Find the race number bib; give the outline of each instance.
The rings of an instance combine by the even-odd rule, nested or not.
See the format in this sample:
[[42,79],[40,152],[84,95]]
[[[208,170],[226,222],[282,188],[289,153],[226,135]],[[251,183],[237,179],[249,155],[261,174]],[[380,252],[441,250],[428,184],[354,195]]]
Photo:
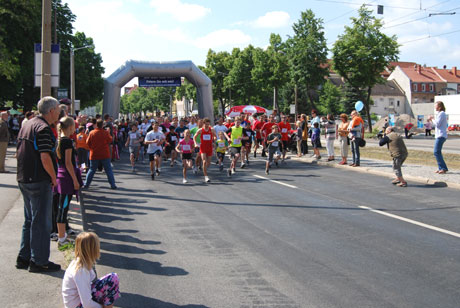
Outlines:
[[177,137],[175,136],[171,136],[171,140],[173,141],[177,141]]
[[241,140],[239,139],[234,139],[233,142],[234,145],[238,145],[241,144]]
[[282,128],[282,133],[287,133],[287,128]]
[[129,134],[130,139],[137,139],[137,134],[136,133],[133,133]]
[[225,143],[221,142],[219,142],[218,145],[219,148],[224,148],[225,147]]
[[191,149],[190,145],[186,144],[188,145],[183,145],[182,149],[184,150],[182,151],[190,151]]
[[203,140],[207,141],[211,140],[211,135],[205,134],[207,135],[203,135]]
[[271,145],[275,147],[276,147],[280,144],[279,143],[278,141],[274,141],[274,143],[273,141]]
[[250,137],[251,137],[252,133],[251,135],[251,132],[246,132],[247,136]]

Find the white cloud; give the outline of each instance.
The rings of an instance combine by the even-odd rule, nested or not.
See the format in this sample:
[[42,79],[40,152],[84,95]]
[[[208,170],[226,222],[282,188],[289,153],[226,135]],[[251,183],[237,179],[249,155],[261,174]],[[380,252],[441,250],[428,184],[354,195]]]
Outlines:
[[274,11],[272,12],[268,12],[263,16],[260,17],[252,23],[253,26],[257,28],[273,28],[271,29],[284,27],[289,25],[290,20],[290,16],[287,12],[281,11]]
[[197,4],[184,3],[179,0],[151,0],[150,5],[152,7],[159,13],[166,13],[172,15],[174,19],[182,22],[186,22],[195,21],[200,19],[211,13],[211,9]]
[[239,30],[234,30],[222,29],[210,33],[205,36],[196,39],[194,43],[196,47],[204,49],[214,48],[213,49],[225,47],[242,47],[247,45],[251,41],[251,37]]

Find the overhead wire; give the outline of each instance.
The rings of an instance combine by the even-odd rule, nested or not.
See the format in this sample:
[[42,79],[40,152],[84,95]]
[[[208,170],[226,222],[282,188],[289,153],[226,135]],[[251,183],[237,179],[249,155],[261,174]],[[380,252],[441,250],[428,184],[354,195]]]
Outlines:
[[429,35],[425,37],[420,38],[407,41],[401,43],[399,44],[403,45],[414,42],[418,41],[432,38],[442,36],[451,34],[455,33],[460,32],[460,29],[459,29],[457,30],[456,30],[439,34],[435,35]]

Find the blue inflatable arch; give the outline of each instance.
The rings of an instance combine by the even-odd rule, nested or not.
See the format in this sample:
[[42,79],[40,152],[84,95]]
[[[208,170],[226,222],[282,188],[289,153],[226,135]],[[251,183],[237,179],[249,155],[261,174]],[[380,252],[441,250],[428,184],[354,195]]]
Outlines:
[[212,124],[214,119],[212,92],[212,83],[208,76],[207,76],[190,61],[160,62],[150,62],[129,60],[108,77],[104,82],[103,114],[107,113],[113,117],[118,119],[120,108],[120,102],[121,88],[133,78],[138,77],[184,77],[193,84],[197,89],[198,112],[200,117],[207,117],[211,119]]

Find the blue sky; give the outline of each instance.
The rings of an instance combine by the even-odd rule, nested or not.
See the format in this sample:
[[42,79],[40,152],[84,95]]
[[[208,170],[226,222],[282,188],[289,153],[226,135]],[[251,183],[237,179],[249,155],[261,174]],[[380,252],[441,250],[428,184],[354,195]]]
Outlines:
[[[191,60],[198,65],[204,65],[208,48],[218,51],[230,51],[235,47],[245,48],[248,44],[258,47],[267,47],[270,33],[280,34],[284,40],[292,33],[292,24],[299,19],[301,11],[312,9],[316,16],[323,19],[327,41],[330,47],[343,31],[345,25],[350,25],[350,16],[355,16],[360,4],[367,3],[376,14],[376,5],[384,5],[384,15],[377,15],[385,20],[385,34],[397,35],[399,43],[404,43],[401,49],[400,60],[441,67],[446,64],[448,68],[455,66],[460,67],[460,0],[370,0],[366,2],[351,0],[287,0],[283,1],[261,0],[244,1],[240,0],[225,1],[195,0],[62,0],[67,3],[77,18],[74,26],[76,31],[82,31],[94,39],[97,52],[102,53],[103,65],[106,69],[105,76],[108,76],[128,59],[151,61]],[[428,15],[440,12],[456,12],[456,15]]]

